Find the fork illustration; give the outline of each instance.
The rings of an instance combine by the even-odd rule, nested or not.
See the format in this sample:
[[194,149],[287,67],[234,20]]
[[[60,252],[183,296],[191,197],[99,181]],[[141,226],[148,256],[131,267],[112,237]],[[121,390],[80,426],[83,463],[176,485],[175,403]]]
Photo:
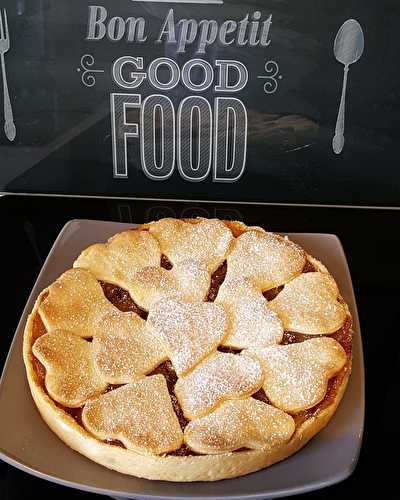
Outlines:
[[0,53],[3,82],[4,102],[4,113],[5,123],[4,128],[5,134],[9,141],[14,141],[16,135],[16,131],[8,88],[7,82],[5,60],[5,54],[10,48],[10,42],[6,9],[3,9],[3,14],[0,10]]

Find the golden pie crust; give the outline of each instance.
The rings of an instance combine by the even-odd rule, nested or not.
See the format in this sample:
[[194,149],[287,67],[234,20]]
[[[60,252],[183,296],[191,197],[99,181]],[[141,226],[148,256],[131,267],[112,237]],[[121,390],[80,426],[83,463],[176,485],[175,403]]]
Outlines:
[[350,312],[326,267],[288,239],[241,222],[200,219],[163,219],[117,235],[105,244],[97,244],[83,251],[71,269],[39,295],[25,327],[23,355],[32,396],[45,422],[67,445],[95,462],[119,472],[149,479],[175,481],[211,481],[240,476],[262,469],[288,457],[300,449],[327,424],[335,412],[345,391],[351,370],[352,352],[352,322]]

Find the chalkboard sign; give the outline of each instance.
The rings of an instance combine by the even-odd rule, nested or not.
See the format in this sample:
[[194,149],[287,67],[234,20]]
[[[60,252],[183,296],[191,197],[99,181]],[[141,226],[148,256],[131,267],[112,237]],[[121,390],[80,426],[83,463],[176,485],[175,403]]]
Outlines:
[[397,0],[337,0],[333,2],[317,0],[158,0],[0,0],[0,54],[2,63],[1,82],[4,106],[0,106],[0,190],[11,192],[296,203],[400,206],[400,172],[397,155],[400,90],[400,71],[398,67],[400,6]]

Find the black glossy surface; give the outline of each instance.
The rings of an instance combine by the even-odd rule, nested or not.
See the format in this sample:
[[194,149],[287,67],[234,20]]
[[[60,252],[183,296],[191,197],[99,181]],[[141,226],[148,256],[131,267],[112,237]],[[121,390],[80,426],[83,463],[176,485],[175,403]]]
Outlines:
[[[400,176],[398,166],[398,124],[400,93],[400,73],[398,64],[400,5],[398,0],[336,0],[332,2],[317,0],[225,0],[222,5],[134,2],[127,0],[76,1],[73,5],[66,0],[2,0],[1,7],[7,8],[10,28],[11,47],[6,56],[8,80],[17,131],[17,138],[12,144],[4,136],[2,104],[0,100],[0,189],[11,192],[133,196],[331,204],[399,206]],[[171,57],[181,68],[188,59],[203,58],[214,66],[217,59],[238,60],[247,66],[249,77],[246,87],[236,94],[229,92],[220,94],[212,89],[200,93],[214,108],[214,99],[220,95],[240,98],[248,111],[247,162],[243,176],[236,183],[213,183],[211,172],[203,182],[188,182],[181,178],[176,165],[172,177],[161,182],[149,179],[144,173],[137,139],[128,138],[128,178],[113,178],[110,103],[110,93],[138,93],[143,98],[157,92],[170,98],[176,111],[183,98],[196,94],[180,84],[168,92],[157,91],[146,82],[138,89],[120,88],[111,76],[114,60],[127,55],[144,58],[145,69],[157,57]],[[197,54],[195,42],[188,46],[186,52],[178,54],[175,44],[155,43],[169,8],[174,8],[176,25],[180,19],[212,19],[220,25],[227,20],[238,21],[260,10],[262,22],[272,16],[269,45],[264,47],[212,44],[204,54]],[[356,18],[364,29],[365,49],[361,59],[350,67],[346,108],[346,142],[342,155],[334,155],[332,145],[343,77],[343,66],[334,57],[333,46],[336,33],[344,20]],[[146,22],[147,43],[127,43],[124,38],[117,42],[88,40],[88,6],[96,4],[107,8],[108,17],[142,16]],[[267,61],[275,61],[279,67],[278,88],[274,94],[264,94],[264,67]],[[93,87],[86,87],[82,82],[81,57],[87,54],[95,57],[92,68],[105,73],[89,73],[97,79]]]
[[[165,216],[187,217],[199,215],[213,217],[241,219],[248,224],[258,224],[275,231],[290,232],[321,232],[337,234],[343,243],[352,275],[360,318],[366,368],[366,382],[367,402],[365,434],[359,463],[353,476],[341,484],[303,496],[310,498],[333,499],[359,495],[362,490],[372,494],[384,494],[384,498],[398,498],[397,481],[397,456],[390,456],[398,445],[400,434],[397,416],[391,412],[398,398],[400,362],[398,343],[400,315],[399,303],[400,297],[399,287],[400,275],[399,237],[400,211],[257,206],[154,202],[18,197],[0,197],[0,213],[2,224],[1,252],[3,265],[2,276],[4,287],[2,314],[3,322],[0,340],[0,366],[2,366],[23,307],[42,264],[59,231],[68,220],[75,218],[87,218],[128,222],[142,222]],[[0,499],[23,499],[33,496],[77,500],[96,496],[54,485],[32,477],[0,462]]]

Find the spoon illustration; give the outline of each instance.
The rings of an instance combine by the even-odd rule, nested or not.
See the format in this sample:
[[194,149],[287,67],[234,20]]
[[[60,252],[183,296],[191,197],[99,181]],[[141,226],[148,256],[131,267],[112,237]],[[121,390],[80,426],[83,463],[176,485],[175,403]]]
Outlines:
[[334,55],[337,60],[344,65],[344,72],[342,92],[339,110],[336,124],[335,133],[332,143],[334,153],[339,154],[342,152],[345,141],[344,135],[345,121],[345,111],[347,83],[348,74],[350,65],[358,61],[362,55],[364,50],[364,36],[363,31],[359,23],[353,19],[349,19],[340,28],[336,36],[334,44]]

